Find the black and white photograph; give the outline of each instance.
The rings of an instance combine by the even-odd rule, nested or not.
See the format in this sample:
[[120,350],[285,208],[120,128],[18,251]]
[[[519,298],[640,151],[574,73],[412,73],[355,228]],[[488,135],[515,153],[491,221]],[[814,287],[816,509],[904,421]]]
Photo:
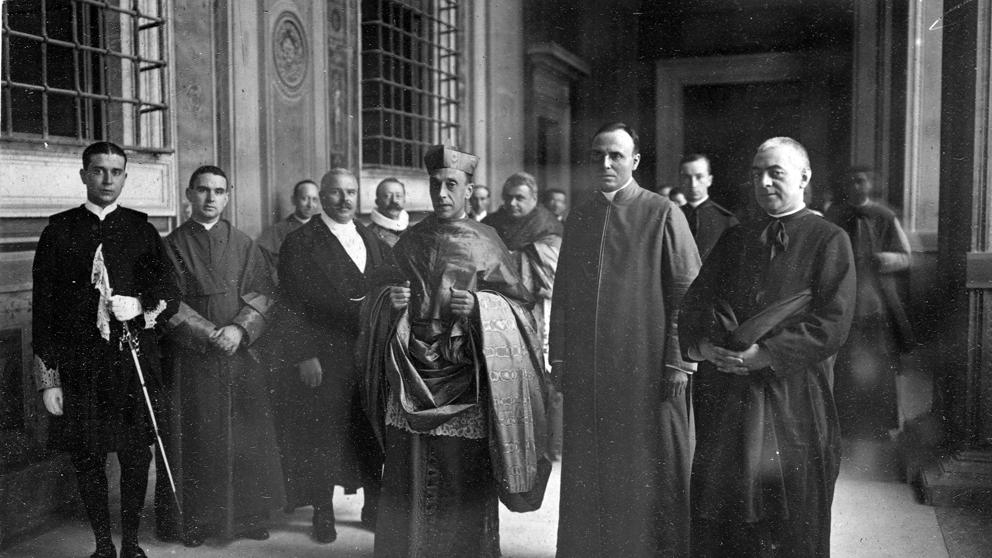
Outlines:
[[992,558],[992,0],[0,0],[0,556],[14,558],[498,558]]

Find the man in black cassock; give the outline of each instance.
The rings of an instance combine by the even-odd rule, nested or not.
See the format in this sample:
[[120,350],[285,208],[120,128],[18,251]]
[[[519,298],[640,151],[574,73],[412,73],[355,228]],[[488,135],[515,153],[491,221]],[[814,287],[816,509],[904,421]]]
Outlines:
[[593,138],[589,160],[591,177],[598,189],[588,201],[574,208],[568,217],[555,283],[550,334],[552,372],[564,395],[564,434],[558,550],[559,557],[600,556],[686,556],[689,550],[689,468],[693,451],[689,377],[695,365],[683,361],[679,347],[677,314],[682,297],[699,270],[699,256],[683,213],[670,200],[640,187],[631,175],[641,161],[636,131],[623,123],[603,126]]
[[320,543],[331,543],[337,538],[333,502],[335,484],[349,490],[364,487],[363,526],[374,528],[382,460],[374,435],[361,408],[359,397],[359,373],[354,364],[354,345],[359,332],[359,310],[371,286],[369,280],[389,255],[389,246],[353,219],[357,208],[358,181],[347,169],[335,168],[321,178],[320,199],[324,212],[286,238],[280,254],[280,290],[284,307],[279,323],[275,391],[280,446],[286,483],[288,507],[313,506],[313,538]]
[[[169,319],[178,306],[178,294],[159,234],[145,214],[119,206],[117,200],[125,184],[127,157],[121,147],[105,141],[92,144],[83,152],[80,176],[88,191],[85,205],[52,216],[40,238],[33,266],[33,337],[35,380],[51,415],[51,448],[69,452],[77,475],[78,487],[96,539],[94,558],[116,558],[107,501],[106,454],[116,451],[121,469],[121,558],[140,558],[146,556],[138,544],[138,529],[145,495],[154,434],[129,346],[121,343],[124,322],[138,338],[140,363],[154,404],[159,405],[161,381],[156,323]],[[94,258],[99,246],[113,293],[108,301],[94,287]]]
[[703,154],[696,153],[684,156],[680,164],[680,190],[685,197],[686,203],[680,207],[685,214],[701,258],[704,262],[724,231],[738,223],[732,212],[718,204],[710,198],[709,191],[713,181],[709,158]]
[[366,358],[364,402],[386,452],[375,546],[375,556],[431,556],[488,558],[500,555],[497,496],[514,512],[539,508],[550,466],[546,453],[543,357],[530,309],[531,297],[517,275],[511,257],[493,229],[468,217],[465,210],[478,157],[440,145],[429,148],[424,156],[434,213],[403,234],[393,251],[396,267],[393,286],[381,290],[366,307],[360,351]]
[[722,236],[686,296],[679,325],[683,351],[688,359],[701,362],[693,386],[697,441],[692,471],[693,555],[703,557],[828,557],[830,549],[830,510],[840,462],[839,429],[831,387],[833,358],[847,336],[854,310],[855,270],[850,244],[843,231],[805,208],[802,196],[812,174],[804,147],[790,138],[773,138],[761,144],[753,160],[751,174],[756,201],[768,216],[741,224]]
[[220,217],[230,200],[230,185],[222,168],[204,165],[192,173],[186,193],[193,215],[165,239],[175,276],[182,294],[182,305],[168,323],[176,369],[171,388],[176,414],[172,422],[171,452],[181,490],[183,518],[183,541],[186,546],[199,547],[209,535],[265,540],[269,535],[263,524],[268,511],[282,505],[282,481],[264,369],[259,365],[251,347],[266,330],[271,311],[273,289],[269,270],[259,249],[248,236]]

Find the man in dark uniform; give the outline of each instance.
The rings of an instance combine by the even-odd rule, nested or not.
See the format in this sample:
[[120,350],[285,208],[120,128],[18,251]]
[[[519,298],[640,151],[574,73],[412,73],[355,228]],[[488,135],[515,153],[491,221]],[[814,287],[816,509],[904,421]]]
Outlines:
[[[117,558],[111,532],[105,466],[107,452],[117,452],[121,470],[122,558],[145,557],[137,539],[154,437],[140,382],[127,344],[121,342],[125,324],[137,338],[140,347],[139,360],[154,403],[161,385],[158,344],[154,326],[167,320],[177,310],[178,293],[159,234],[143,213],[118,206],[117,200],[125,184],[127,157],[121,148],[109,142],[97,142],[84,149],[80,176],[88,191],[85,205],[52,216],[40,239],[33,266],[33,341],[36,384],[52,417],[50,445],[55,449],[70,452],[80,491],[96,540],[95,558]],[[94,277],[103,264],[113,295],[108,297],[94,287]]]
[[685,214],[702,260],[704,261],[724,231],[739,223],[732,213],[709,198],[708,191],[713,181],[708,157],[703,154],[690,154],[683,158],[680,165],[680,191],[685,197],[687,203],[680,205]]

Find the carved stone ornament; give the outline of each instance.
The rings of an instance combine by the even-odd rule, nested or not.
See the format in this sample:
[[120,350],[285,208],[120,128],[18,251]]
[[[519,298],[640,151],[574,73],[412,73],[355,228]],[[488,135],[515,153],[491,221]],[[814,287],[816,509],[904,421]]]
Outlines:
[[290,91],[296,91],[301,87],[306,77],[309,60],[309,50],[302,26],[296,15],[291,12],[284,12],[279,17],[275,27],[272,46],[276,72],[283,85]]

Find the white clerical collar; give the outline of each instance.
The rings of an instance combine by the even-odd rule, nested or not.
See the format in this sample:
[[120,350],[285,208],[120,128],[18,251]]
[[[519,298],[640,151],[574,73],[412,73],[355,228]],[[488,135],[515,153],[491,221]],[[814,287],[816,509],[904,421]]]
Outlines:
[[322,212],[320,215],[322,221],[327,225],[331,232],[337,234],[346,233],[350,230],[356,230],[355,224],[353,220],[343,224],[332,219]]
[[605,196],[607,200],[612,202],[617,193],[630,185],[633,181],[632,175],[623,185],[615,190],[609,192],[601,190],[601,193]]
[[695,202],[688,202],[688,206],[689,204],[693,209],[698,208],[698,206],[702,204],[709,199],[709,195],[705,196],[700,200]]
[[401,210],[399,217],[396,220],[391,218],[378,211],[378,209],[373,208],[370,217],[372,222],[381,227],[396,232],[401,232],[406,230],[409,225],[409,215],[405,210]]
[[783,218],[797,213],[801,211],[806,208],[805,203],[801,203],[799,207],[793,210],[783,213],[778,214],[774,214],[768,213],[769,217],[776,219]]
[[111,213],[117,209],[119,205],[116,201],[102,208],[87,200],[84,205],[86,209],[98,217],[101,222]]
[[201,225],[204,229],[208,231],[212,229],[220,220],[220,219],[215,220],[209,223],[198,220],[194,218],[193,221]]

